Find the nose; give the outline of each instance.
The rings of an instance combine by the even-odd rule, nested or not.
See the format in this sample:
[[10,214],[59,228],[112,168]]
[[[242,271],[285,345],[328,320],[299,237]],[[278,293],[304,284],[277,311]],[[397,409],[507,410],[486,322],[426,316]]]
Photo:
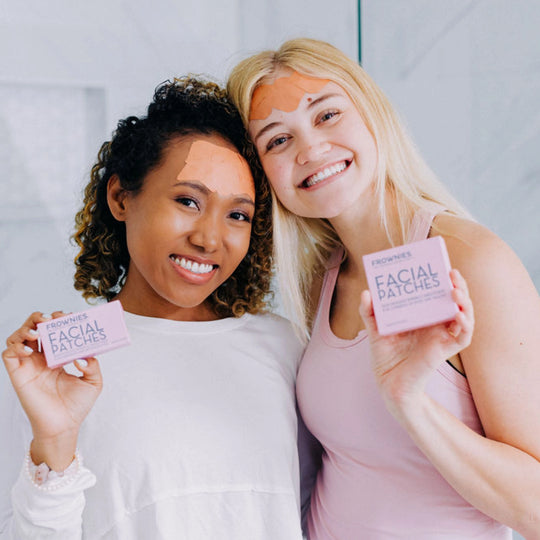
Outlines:
[[315,135],[310,137],[304,137],[298,141],[297,163],[300,165],[305,165],[306,163],[319,161],[331,148],[331,144],[323,138],[317,138]]
[[190,242],[201,250],[207,253],[215,252],[222,244],[222,234],[221,225],[217,216],[212,213],[204,213],[195,222],[191,233],[189,237]]

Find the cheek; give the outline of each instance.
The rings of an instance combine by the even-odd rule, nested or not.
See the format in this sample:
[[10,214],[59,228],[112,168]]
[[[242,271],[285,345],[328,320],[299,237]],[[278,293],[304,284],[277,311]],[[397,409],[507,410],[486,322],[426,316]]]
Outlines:
[[267,172],[265,168],[266,175],[271,186],[278,197],[279,198],[286,197],[291,188],[294,183],[290,173],[290,169],[285,163],[281,163],[277,164],[274,164]]
[[288,165],[288,161],[281,156],[274,156],[267,157],[261,157],[261,162],[264,171],[270,183],[275,190],[279,189],[279,184],[283,182],[287,173]]
[[141,215],[141,219],[126,221],[126,237],[129,251],[136,253],[138,257],[149,258],[155,257],[159,253],[170,248],[171,240],[183,230],[182,222],[177,216],[171,216],[165,212],[156,212],[149,215],[147,214]]
[[241,261],[244,258],[247,253],[249,249],[251,236],[251,227],[249,227],[249,229],[242,237],[239,242],[238,247],[239,257]]
[[232,262],[236,267],[247,254],[249,248],[251,235],[251,227],[245,227],[242,231],[237,228],[233,228],[225,232],[226,236],[224,239]]

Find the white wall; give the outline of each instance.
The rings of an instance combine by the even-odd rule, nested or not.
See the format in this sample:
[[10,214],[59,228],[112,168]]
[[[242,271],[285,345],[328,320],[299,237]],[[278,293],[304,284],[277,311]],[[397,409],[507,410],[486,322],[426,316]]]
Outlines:
[[[274,0],[270,2],[255,0],[238,0],[225,3],[219,0],[156,0],[152,3],[141,0],[93,0],[89,2],[66,0],[2,0],[0,6],[0,192],[0,344],[32,310],[77,310],[85,305],[72,285],[74,251],[68,241],[80,193],[101,142],[109,138],[119,118],[143,113],[157,84],[176,75],[188,73],[209,74],[222,81],[237,61],[258,50],[276,46],[286,38],[303,35],[325,39],[353,55],[357,53],[357,0],[340,0],[329,7],[326,0]],[[0,384],[5,376],[0,369]],[[332,24],[327,23],[331,11]]]
[[540,290],[540,121],[540,3],[533,0],[451,0],[362,0],[362,37],[363,65],[382,87],[401,113],[427,161],[450,189],[473,213],[478,219],[505,239],[519,255]]

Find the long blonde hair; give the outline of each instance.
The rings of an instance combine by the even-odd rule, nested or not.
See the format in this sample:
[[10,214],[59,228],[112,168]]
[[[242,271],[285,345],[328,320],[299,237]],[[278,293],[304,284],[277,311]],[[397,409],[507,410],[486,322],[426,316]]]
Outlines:
[[[387,98],[362,67],[338,49],[327,43],[312,39],[300,38],[287,41],[277,51],[264,51],[242,61],[233,69],[226,88],[232,100],[238,108],[246,127],[249,121],[249,113],[253,92],[279,69],[289,68],[302,74],[332,80],[344,89],[358,109],[375,140],[378,152],[378,163],[375,186],[381,223],[392,245],[406,242],[411,214],[418,209],[437,202],[454,215],[470,217],[468,213],[447,190],[423,160]],[[310,294],[313,278],[324,270],[324,263],[331,252],[342,244],[328,220],[305,218],[294,215],[284,207],[273,192],[274,255],[279,285],[287,315],[300,326],[302,335],[307,335],[315,306],[310,306]],[[386,196],[389,189],[394,194],[400,227],[398,232],[390,232]]]

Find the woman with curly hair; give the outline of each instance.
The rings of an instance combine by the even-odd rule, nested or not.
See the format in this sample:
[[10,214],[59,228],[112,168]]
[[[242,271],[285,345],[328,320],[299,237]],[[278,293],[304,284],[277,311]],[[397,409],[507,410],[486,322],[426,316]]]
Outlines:
[[0,538],[215,539],[300,539],[298,468],[294,383],[301,346],[285,319],[265,313],[271,275],[271,212],[269,192],[237,111],[216,84],[187,77],[160,85],[145,117],[121,120],[111,141],[103,145],[85,191],[84,206],[77,214],[75,240],[80,249],[76,259],[75,287],[88,299],[121,300],[132,345],[75,364],[80,373],[48,368],[37,344],[36,324],[63,315],[34,313],[9,338],[2,358],[23,409],[15,407],[14,432],[8,454],[20,462],[29,443],[28,455],[18,479],[11,463],[2,463],[2,485],[13,485],[11,500],[0,501]]

